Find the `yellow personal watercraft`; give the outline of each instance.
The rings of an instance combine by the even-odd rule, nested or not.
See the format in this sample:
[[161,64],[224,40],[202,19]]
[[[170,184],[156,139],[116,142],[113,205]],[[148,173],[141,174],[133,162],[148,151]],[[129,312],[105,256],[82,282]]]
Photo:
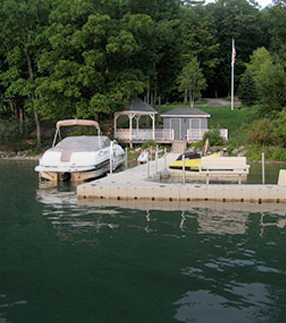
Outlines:
[[[201,153],[199,152],[187,152],[189,153],[185,153],[185,169],[191,171],[198,171],[199,166],[201,163]],[[182,159],[183,155],[182,153],[177,159],[177,160],[169,164],[168,167],[172,169],[182,169],[183,167],[183,163]],[[221,156],[220,153],[215,153],[207,156],[208,157],[219,157]]]

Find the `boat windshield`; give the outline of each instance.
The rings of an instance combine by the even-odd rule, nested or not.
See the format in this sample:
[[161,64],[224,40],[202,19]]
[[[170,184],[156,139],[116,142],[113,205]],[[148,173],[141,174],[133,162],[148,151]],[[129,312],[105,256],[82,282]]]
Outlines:
[[110,145],[110,141],[108,137],[104,136],[73,136],[71,137],[67,137],[65,138],[61,141],[53,148],[54,150],[77,151],[95,151],[109,146]]

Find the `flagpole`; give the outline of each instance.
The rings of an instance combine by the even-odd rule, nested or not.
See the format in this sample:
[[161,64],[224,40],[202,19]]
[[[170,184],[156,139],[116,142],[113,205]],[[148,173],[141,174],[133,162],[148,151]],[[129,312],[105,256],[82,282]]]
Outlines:
[[234,110],[234,71],[235,55],[235,46],[234,39],[232,39],[232,48],[231,65],[231,110]]

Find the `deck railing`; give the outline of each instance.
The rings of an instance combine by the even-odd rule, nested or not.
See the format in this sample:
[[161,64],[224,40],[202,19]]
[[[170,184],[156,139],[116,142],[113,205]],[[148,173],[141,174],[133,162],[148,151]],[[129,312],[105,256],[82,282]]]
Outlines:
[[[155,129],[155,130],[154,134],[155,138],[153,138],[153,133],[152,129],[133,129],[132,132],[132,139],[131,137],[132,142],[142,142],[151,140],[155,140],[157,142],[172,142],[174,139],[174,130],[172,129]],[[128,129],[119,129],[115,132],[114,137],[120,141],[126,142],[130,141],[130,130]]]
[[[132,142],[143,142],[151,140],[158,142],[166,143],[174,141],[174,129],[155,129],[155,138],[153,138],[153,133],[152,129],[133,129],[132,132],[132,139],[131,137]],[[202,140],[205,132],[206,132],[210,129],[188,129],[187,134],[185,137],[189,142]],[[130,129],[117,129],[113,136],[118,140],[125,142],[130,142]],[[228,129],[220,129],[220,134],[224,140],[228,140]]]
[[[202,140],[204,135],[210,129],[188,129],[187,134],[187,141],[189,141],[189,142]],[[220,129],[220,134],[221,136],[224,140],[228,140],[228,129]]]

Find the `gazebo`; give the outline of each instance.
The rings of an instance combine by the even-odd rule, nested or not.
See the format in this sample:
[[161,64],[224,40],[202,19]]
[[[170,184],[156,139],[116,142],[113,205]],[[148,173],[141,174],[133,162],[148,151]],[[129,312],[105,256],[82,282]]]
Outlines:
[[[130,101],[123,111],[114,113],[114,136],[120,140],[129,142],[132,145],[133,142],[143,142],[147,140],[155,140],[155,116],[158,112],[148,104],[144,102],[139,98]],[[141,116],[149,116],[152,120],[152,129],[139,129],[139,124]],[[129,120],[129,129],[117,129],[117,119],[124,115],[128,116]],[[136,121],[136,129],[133,129],[133,121],[134,117]]]

